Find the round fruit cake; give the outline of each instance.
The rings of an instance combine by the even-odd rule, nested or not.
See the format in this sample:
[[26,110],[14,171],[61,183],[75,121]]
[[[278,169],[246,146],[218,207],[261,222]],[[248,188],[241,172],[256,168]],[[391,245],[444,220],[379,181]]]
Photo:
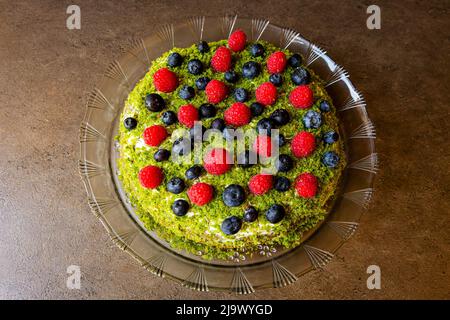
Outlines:
[[237,252],[254,252],[259,246],[292,248],[301,243],[305,233],[323,221],[332,205],[346,162],[343,142],[339,135],[339,124],[333,104],[324,87],[324,82],[311,70],[304,65],[303,57],[264,41],[248,42],[243,30],[236,30],[225,40],[207,43],[203,41],[188,48],[174,48],[153,61],[149,70],[128,96],[120,121],[118,139],[120,156],[118,160],[119,178],[136,213],[147,229],[154,232],[174,248],[200,255],[207,259],[227,259]]

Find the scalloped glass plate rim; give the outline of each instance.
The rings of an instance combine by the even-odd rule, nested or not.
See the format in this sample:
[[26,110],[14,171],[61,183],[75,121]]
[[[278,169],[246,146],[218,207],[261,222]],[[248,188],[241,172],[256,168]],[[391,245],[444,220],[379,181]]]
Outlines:
[[[313,269],[320,269],[328,263],[339,248],[356,230],[360,216],[370,199],[374,175],[377,169],[377,157],[374,144],[375,128],[368,117],[364,99],[350,81],[348,73],[338,65],[320,48],[290,29],[285,29],[272,24],[266,20],[248,19],[226,16],[221,18],[213,17],[194,17],[183,23],[162,26],[156,33],[146,38],[132,41],[129,50],[118,60],[114,61],[107,70],[98,89],[94,89],[88,100],[85,116],[80,129],[80,155],[79,170],[88,195],[90,208],[98,217],[116,244],[135,258],[145,267],[157,275],[173,279],[192,289],[206,291],[211,289],[232,291],[238,293],[250,293],[259,288],[280,287],[293,283],[297,278]],[[303,55],[309,66],[322,76],[327,75],[327,90],[332,97],[341,119],[342,130],[349,156],[349,164],[345,171],[346,180],[342,182],[343,191],[326,220],[311,236],[297,248],[286,250],[280,255],[253,262],[232,261],[227,264],[216,264],[182,255],[153,239],[138,225],[139,230],[123,232],[119,230],[123,223],[137,222],[122,205],[130,206],[118,197],[119,189],[108,154],[111,150],[110,140],[113,135],[114,123],[122,108],[124,99],[131,88],[130,82],[133,77],[130,66],[151,63],[151,51],[164,52],[176,45],[176,34],[191,43],[203,39],[210,41],[226,38],[230,32],[238,27],[244,29],[252,39],[261,38],[268,41],[275,42]],[[109,96],[106,92],[114,86],[116,97]],[[139,251],[153,252],[149,258]],[[147,234],[147,242],[143,241],[140,233]],[[208,33],[213,29],[213,40]],[[101,179],[110,183],[99,183]],[[189,28],[191,36],[186,33]],[[98,129],[106,124],[106,128]],[[349,125],[358,120],[357,124]],[[121,98],[117,92],[122,92]]]

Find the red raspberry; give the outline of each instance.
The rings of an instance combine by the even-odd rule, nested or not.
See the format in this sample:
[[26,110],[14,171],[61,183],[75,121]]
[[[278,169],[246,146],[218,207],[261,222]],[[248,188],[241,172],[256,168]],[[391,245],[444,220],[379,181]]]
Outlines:
[[162,68],[160,69],[154,73],[153,78],[153,82],[155,86],[155,88],[159,91],[167,93],[174,91],[177,87],[178,85],[178,81],[177,77],[175,73],[166,68]]
[[143,133],[143,138],[145,143],[150,146],[159,146],[166,138],[168,134],[166,130],[163,126],[159,125],[153,125],[151,126],[146,128]]
[[301,85],[296,88],[292,90],[289,96],[289,100],[294,107],[297,108],[305,109],[311,107],[313,103],[313,93],[309,86],[305,85]]
[[225,110],[224,115],[224,119],[226,123],[227,124],[232,125],[236,127],[242,126],[249,123],[251,119],[251,110],[245,104],[240,102],[235,102],[232,106]]
[[245,48],[247,37],[245,33],[240,29],[235,30],[230,36],[228,40],[228,46],[232,51],[237,52],[241,51]]
[[252,177],[251,177],[248,185],[251,192],[256,195],[260,195],[264,194],[270,190],[272,188],[273,184],[273,179],[272,175],[264,174],[258,174]]
[[233,161],[230,155],[226,149],[222,148],[214,148],[207,153],[204,157],[204,163],[203,163],[205,170],[209,173],[213,175],[220,175],[226,173],[231,167]]
[[198,120],[199,118],[199,114],[197,108],[196,108],[191,104],[186,104],[188,105],[184,105],[179,108],[177,116],[180,123],[183,124],[188,127],[191,128],[194,126],[194,122]]
[[189,198],[191,202],[199,206],[202,206],[210,202],[213,198],[214,191],[212,186],[206,183],[200,182],[191,186],[187,192]]
[[270,137],[266,135],[259,135],[255,140],[253,146],[253,150],[259,155],[265,157],[270,157],[272,154],[272,141]]
[[206,87],[205,90],[208,100],[208,102],[213,103],[215,104],[220,102],[225,99],[228,93],[228,89],[226,85],[222,82],[214,79],[209,82]]
[[159,186],[163,180],[164,178],[164,174],[162,170],[158,167],[156,166],[150,165],[145,167],[140,170],[138,176],[140,183],[144,188],[148,188],[153,189]]
[[217,48],[211,60],[211,65],[213,69],[217,72],[224,72],[228,71],[231,67],[232,58],[231,53],[229,49],[223,46],[218,48]]
[[283,72],[286,66],[287,62],[286,56],[283,52],[279,51],[272,53],[269,57],[267,61],[267,68],[270,74],[271,73],[279,73]]
[[318,184],[317,178],[312,174],[310,173],[302,173],[296,178],[295,183],[295,189],[298,195],[304,198],[312,198],[317,194]]
[[266,82],[262,84],[256,89],[255,96],[256,94],[256,100],[260,103],[266,106],[266,105],[270,105],[274,104],[277,98],[277,90],[275,86],[270,82]]
[[314,135],[308,132],[304,131],[297,133],[294,137],[291,142],[291,150],[294,155],[295,156],[299,158],[303,157],[307,157],[308,155],[312,154],[315,148],[315,139]]

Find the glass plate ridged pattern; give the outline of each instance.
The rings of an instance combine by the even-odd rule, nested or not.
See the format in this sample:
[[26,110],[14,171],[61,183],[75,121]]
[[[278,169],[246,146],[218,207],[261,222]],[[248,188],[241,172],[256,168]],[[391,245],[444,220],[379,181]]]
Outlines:
[[[357,229],[361,214],[367,207],[373,192],[372,187],[378,164],[375,149],[375,128],[368,116],[364,98],[351,82],[348,73],[328,56],[326,52],[303,37],[296,31],[279,27],[265,20],[239,18],[235,16],[219,17],[193,17],[182,23],[165,25],[146,38],[130,40],[120,58],[110,64],[101,81],[93,90],[88,99],[85,114],[80,131],[80,152],[79,171],[86,189],[89,206],[102,223],[114,242],[123,250],[129,253],[144,267],[156,275],[172,279],[187,287],[200,291],[219,290],[247,294],[263,288],[287,286],[309,271],[325,267],[343,243],[351,237]],[[326,89],[338,111],[341,127],[341,133],[346,145],[348,160],[339,196],[325,222],[310,232],[306,240],[295,249],[285,250],[260,246],[255,254],[251,257],[244,252],[230,252],[230,260],[203,260],[200,255],[194,255],[174,250],[154,234],[144,229],[136,216],[120,185],[116,168],[117,148],[114,137],[117,133],[119,117],[128,94],[149,69],[152,60],[173,47],[187,47],[201,40],[214,41],[225,39],[237,28],[243,29],[252,41],[261,39],[303,55],[307,65],[326,81]]]

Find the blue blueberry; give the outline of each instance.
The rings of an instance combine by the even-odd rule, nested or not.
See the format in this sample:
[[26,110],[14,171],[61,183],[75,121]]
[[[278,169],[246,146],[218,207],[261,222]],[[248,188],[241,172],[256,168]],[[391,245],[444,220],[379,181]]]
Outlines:
[[322,123],[322,119],[321,114],[313,110],[309,110],[304,116],[303,118],[303,122],[306,128],[311,129],[316,129],[320,127]]
[[200,106],[199,111],[200,118],[202,119],[215,117],[217,112],[216,108],[214,105],[207,103],[205,103]]
[[246,208],[244,212],[243,221],[248,222],[254,222],[258,217],[258,211],[255,207],[251,206],[250,206]]
[[278,146],[280,147],[286,144],[286,139],[284,135],[283,134],[279,134],[278,141]]
[[174,214],[178,216],[185,216],[189,209],[189,205],[187,201],[182,199],[178,199],[172,204],[171,208]]
[[260,73],[261,72],[261,68],[259,64],[257,62],[251,61],[246,63],[245,63],[242,68],[242,72],[243,76],[244,77],[248,79],[253,79],[257,77]]
[[152,112],[158,112],[165,108],[166,105],[164,100],[159,94],[153,93],[151,94],[146,95],[145,101],[145,105],[148,110]]
[[154,156],[154,160],[158,162],[160,162],[168,160],[170,156],[170,151],[166,149],[159,149],[155,152]]
[[203,65],[201,61],[197,59],[193,59],[189,61],[187,67],[188,68],[188,72],[194,75],[198,75],[202,73],[203,71]]
[[288,59],[288,63],[292,68],[296,68],[300,66],[302,62],[302,57],[298,54],[294,54]]
[[172,152],[173,154],[181,156],[189,154],[192,149],[191,140],[191,139],[186,138],[182,137],[176,140],[175,140],[172,146]]
[[124,119],[124,126],[127,130],[131,130],[135,128],[136,128],[137,124],[137,120],[136,119],[131,117],[126,117],[128,118]]
[[282,154],[276,159],[275,164],[275,166],[278,171],[282,172],[286,172],[290,171],[293,167],[294,166],[294,162],[290,156],[286,154]]
[[277,87],[279,87],[283,82],[283,78],[281,74],[279,73],[274,73],[269,76],[269,81],[274,85]]
[[161,116],[161,121],[167,126],[168,126],[177,122],[178,121],[176,113],[172,111],[165,111]]
[[262,114],[264,110],[264,106],[261,103],[255,102],[250,105],[251,113],[252,117],[256,117]]
[[239,102],[244,102],[248,100],[248,92],[243,88],[236,88],[234,91],[234,96],[236,101]]
[[290,189],[291,184],[289,179],[285,177],[280,176],[276,176],[274,180],[274,189],[280,192],[285,192]]
[[279,127],[287,124],[290,120],[290,116],[288,111],[284,109],[277,109],[270,115],[270,119],[275,123],[275,125]]
[[195,95],[195,89],[191,87],[186,85],[184,86],[183,86],[179,92],[179,97],[186,100],[192,99]]
[[322,158],[322,163],[326,166],[330,168],[336,168],[339,163],[340,158],[339,157],[336,153],[332,151],[329,151],[325,153]]
[[190,180],[196,179],[200,177],[203,172],[203,167],[199,165],[195,165],[185,171],[185,177]]
[[166,186],[167,191],[172,193],[175,194],[179,194],[184,191],[185,187],[185,183],[184,182],[181,178],[176,177],[169,180]]
[[230,71],[226,71],[224,75],[226,81],[230,83],[234,83],[238,81],[239,77],[239,76],[235,71],[229,70]]
[[319,105],[319,109],[323,112],[328,112],[332,109],[331,108],[328,102],[324,100],[322,100]]
[[271,223],[275,224],[279,222],[284,218],[285,214],[285,210],[283,206],[277,204],[273,204],[266,212],[265,215],[267,220]]
[[275,128],[276,126],[273,120],[269,118],[264,118],[260,120],[259,120],[257,124],[256,129],[259,134],[262,134],[271,135],[271,130]]
[[257,161],[257,156],[254,152],[247,150],[245,150],[237,155],[237,164],[242,167],[245,168],[247,168],[253,166]]
[[231,207],[235,207],[240,205],[244,202],[245,198],[245,192],[243,187],[239,185],[235,184],[230,184],[232,185],[227,186],[224,191],[222,195],[222,198],[225,205]]
[[195,84],[198,90],[205,90],[206,87],[210,80],[208,77],[201,77],[197,79],[196,78]]
[[235,216],[232,216],[227,218],[222,222],[221,227],[222,232],[227,235],[231,235],[235,234],[241,229],[242,223],[241,219]]
[[250,48],[250,52],[253,57],[259,57],[264,55],[265,51],[264,47],[260,44],[258,43],[254,43]]
[[291,79],[295,85],[305,85],[310,83],[310,76],[309,72],[305,69],[301,67],[297,67],[292,73],[291,75]]
[[169,55],[167,61],[168,66],[173,67],[177,67],[181,65],[183,61],[183,59],[181,55],[179,53],[175,52]]
[[209,46],[207,42],[205,41],[200,41],[197,46],[198,49],[200,53],[205,53],[209,52]]
[[215,119],[214,119],[211,124],[211,129],[215,129],[220,131],[221,133],[225,128],[225,123],[223,119],[219,118]]
[[323,141],[327,144],[331,144],[335,142],[339,139],[339,136],[337,132],[333,131],[328,131],[330,132],[326,132],[323,136]]

